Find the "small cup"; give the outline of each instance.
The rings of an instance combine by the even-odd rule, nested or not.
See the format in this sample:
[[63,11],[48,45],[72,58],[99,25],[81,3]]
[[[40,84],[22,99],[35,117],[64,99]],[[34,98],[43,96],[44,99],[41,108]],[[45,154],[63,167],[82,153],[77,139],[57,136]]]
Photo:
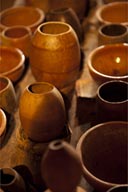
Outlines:
[[128,192],[128,184],[124,184],[120,185],[117,185],[113,187],[106,191],[109,192]]
[[98,88],[97,93],[97,123],[100,123],[110,121],[127,121],[127,115],[128,97],[127,93],[128,89],[128,83],[123,81],[113,80],[114,81],[109,81],[100,85]]
[[128,41],[128,30],[126,26],[121,24],[116,24],[112,23],[114,24],[105,24],[100,26],[98,32],[98,43],[99,47],[101,45],[109,44],[120,43],[127,43]]
[[6,28],[2,31],[1,36],[1,41],[3,45],[8,46],[12,46],[18,48],[22,51],[23,51],[24,54],[27,58],[29,55],[29,50],[31,39],[32,34],[30,28],[29,28],[25,26],[13,26]]
[[0,76],[0,107],[6,112],[11,115],[13,115],[14,111],[15,112],[17,105],[17,100],[15,90],[12,83],[10,79],[4,76]]

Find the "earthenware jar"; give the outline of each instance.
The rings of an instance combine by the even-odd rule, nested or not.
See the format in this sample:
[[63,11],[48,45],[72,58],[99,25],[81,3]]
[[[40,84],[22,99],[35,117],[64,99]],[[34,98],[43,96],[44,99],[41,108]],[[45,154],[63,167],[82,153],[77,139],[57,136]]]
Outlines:
[[9,114],[13,115],[17,108],[17,102],[16,93],[13,85],[10,79],[4,76],[0,76],[0,106],[3,110]]
[[35,83],[28,85],[25,89],[20,99],[19,110],[19,114],[21,122],[21,125],[24,130],[25,133],[31,140],[39,142],[48,142],[52,139],[58,138],[62,133],[66,122],[65,108],[63,99],[60,93],[57,88],[51,84],[50,84],[46,82],[35,82]]
[[72,26],[76,33],[80,42],[82,42],[83,38],[82,27],[78,18],[75,12],[72,8],[68,8],[68,7],[66,8],[62,8],[49,11],[46,15],[46,21],[60,21],[70,24]]
[[78,77],[80,65],[80,57],[81,59],[80,51],[80,47],[76,33],[70,25],[66,23],[57,21],[53,21],[55,22],[46,22],[39,26],[33,36],[32,40],[32,44],[30,50],[30,64],[32,71],[33,74],[37,81],[45,81],[50,83],[54,85],[59,89],[62,89],[72,84]]
[[18,26],[14,26],[5,28],[2,32],[1,35],[1,40],[2,44],[6,46],[10,46],[18,48],[23,52],[26,57],[30,56],[29,55],[29,49],[31,40],[31,36],[32,34],[30,28],[29,28],[25,26],[20,25]]
[[9,168],[1,168],[0,171],[1,181],[0,186],[4,191],[15,192],[27,192],[25,188],[25,184],[23,179],[19,174],[19,173],[12,168],[8,167]]
[[88,6],[89,0],[85,0],[79,1],[79,4],[77,0],[67,0],[63,1],[57,0],[26,0],[26,4],[29,5],[36,7],[38,7],[42,9],[45,13],[54,9],[58,9],[66,7],[70,7],[71,8],[75,11],[77,15],[80,20],[84,20],[83,19],[86,14],[88,10]]
[[128,105],[128,93],[127,95],[128,88],[128,84],[127,82],[119,81],[111,81],[104,83],[99,86],[97,92],[97,121],[101,122],[110,121],[116,121],[118,120],[123,121],[127,121],[128,117],[127,109]]
[[81,176],[82,172],[82,166],[79,157],[76,152],[74,148],[71,145],[64,141],[60,140],[55,140],[50,143],[44,154],[42,158],[41,165],[41,173],[42,177],[46,183],[47,186],[51,191],[56,192],[72,192],[76,191],[76,188],[80,181]]

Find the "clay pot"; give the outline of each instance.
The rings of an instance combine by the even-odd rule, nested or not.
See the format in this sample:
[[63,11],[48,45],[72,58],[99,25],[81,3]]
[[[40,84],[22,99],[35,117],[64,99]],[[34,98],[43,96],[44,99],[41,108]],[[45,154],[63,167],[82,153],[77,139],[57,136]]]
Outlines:
[[57,9],[68,7],[68,8],[72,8],[76,13],[79,19],[79,20],[83,20],[83,19],[87,12],[88,6],[89,1],[87,0],[83,0],[78,3],[77,0],[66,0],[62,1],[58,0],[26,0],[26,4],[29,5],[36,7],[39,7],[40,8],[46,13],[52,10]]
[[11,192],[27,192],[25,188],[25,184],[23,179],[19,174],[19,173],[12,168],[4,168],[0,169],[0,171],[1,181],[0,186],[3,190]]
[[75,81],[78,77],[80,65],[80,47],[77,36],[73,29],[69,24],[62,22],[57,21],[55,22],[46,22],[39,26],[34,35],[32,39],[32,45],[30,51],[30,63],[32,71],[33,74],[37,81],[46,81],[54,85],[59,89],[61,89],[67,86]]
[[20,25],[26,26],[30,28],[32,32],[34,32],[38,25],[42,23],[44,20],[45,15],[44,14],[43,10],[42,10],[38,8],[24,6],[20,6],[18,7],[11,7],[4,10],[0,13],[0,19],[1,23],[0,25],[2,29],[6,29],[4,28],[9,27]]
[[24,91],[20,99],[19,109],[19,113],[22,127],[23,128],[25,133],[28,137],[34,141],[41,142],[48,142],[58,137],[62,132],[63,131],[66,120],[65,108],[63,99],[60,93],[53,85],[46,82],[35,82],[35,83],[28,85]]
[[109,121],[127,121],[128,119],[128,98],[128,93],[127,95],[128,88],[128,84],[127,82],[119,81],[109,81],[107,82],[102,84],[98,87],[96,100],[97,102],[97,119],[98,123]]
[[111,122],[107,122],[100,124],[95,125],[97,126],[92,127],[83,134],[78,141],[76,149],[82,161],[83,171],[84,176],[86,180],[96,191],[101,192],[105,192],[112,187],[113,187],[120,184],[126,184],[127,182],[127,159],[128,143],[127,145],[128,137],[128,133],[127,135],[128,127],[128,122],[120,121]]
[[0,68],[0,75],[8,77],[13,83],[16,83],[21,77],[23,73],[25,66],[25,57],[21,50],[18,49],[13,47],[4,46],[0,46],[0,53],[1,59],[0,63],[1,67]]
[[7,118],[5,113],[0,107],[0,148],[3,141],[6,131],[7,122]]
[[14,115],[12,114],[16,111],[17,107],[17,102],[16,93],[13,85],[10,79],[4,76],[0,76],[0,106],[3,110],[9,114]]
[[120,44],[108,44],[100,46],[92,50],[89,55],[87,61],[87,66],[89,70],[91,76],[98,85],[99,83],[99,85],[105,82],[113,80],[117,80],[128,81],[128,69],[127,64],[128,66],[127,58],[128,48],[128,44],[126,43],[122,43]]
[[9,27],[4,29],[1,34],[1,40],[2,44],[6,46],[10,46],[18,48],[23,52],[26,57],[30,56],[29,55],[29,50],[31,39],[31,31],[28,27],[24,26],[12,26],[14,27]]
[[128,190],[128,184],[124,184],[126,185],[118,185],[111,188],[106,192],[127,192]]
[[47,187],[52,191],[57,192],[74,192],[78,184],[79,184],[82,172],[82,168],[80,160],[75,150],[71,145],[64,141],[60,140],[56,140],[51,142],[45,152],[45,153],[42,158],[41,165],[41,171],[42,177],[46,183]]
[[126,26],[128,26],[128,19],[127,14],[128,6],[128,2],[124,1],[120,2],[116,1],[118,2],[113,2],[106,4],[103,5],[98,8],[96,12],[96,16],[100,24],[110,24],[114,23],[118,24],[122,24]]
[[46,21],[60,21],[70,24],[72,26],[76,33],[80,42],[82,42],[83,38],[83,33],[81,25],[79,20],[75,12],[72,8],[59,8],[61,9],[57,9],[49,11],[46,16]]
[[98,31],[98,43],[99,47],[101,45],[107,44],[122,43],[127,43],[128,41],[128,30],[126,26],[121,24],[116,24],[112,23],[114,24],[107,24],[101,25],[101,26]]

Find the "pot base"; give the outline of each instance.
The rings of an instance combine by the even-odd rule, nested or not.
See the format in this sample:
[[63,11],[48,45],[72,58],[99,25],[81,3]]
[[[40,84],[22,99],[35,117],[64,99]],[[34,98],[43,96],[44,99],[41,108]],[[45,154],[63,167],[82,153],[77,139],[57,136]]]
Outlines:
[[[37,142],[33,141],[29,138],[28,138],[24,132],[24,130],[21,126],[18,130],[17,128],[16,134],[17,144],[20,149],[21,147],[21,149],[33,154],[38,155],[42,155],[50,142]],[[66,124],[64,127],[62,134],[57,138],[55,139],[62,139],[68,142],[70,142],[71,138],[72,131],[70,127]]]

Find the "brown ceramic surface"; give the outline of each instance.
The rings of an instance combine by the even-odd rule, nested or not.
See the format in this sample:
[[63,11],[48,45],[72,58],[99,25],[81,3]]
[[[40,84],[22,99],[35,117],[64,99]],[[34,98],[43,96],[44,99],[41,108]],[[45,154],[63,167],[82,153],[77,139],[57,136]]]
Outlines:
[[0,108],[0,144],[1,144],[5,134],[6,130],[7,119],[5,114],[3,110]]
[[128,44],[114,44],[112,45],[106,45],[100,46],[94,49],[90,54],[88,58],[88,65],[89,71],[91,75],[94,79],[96,81],[99,83],[101,83],[110,80],[123,80],[127,81],[128,79],[128,62],[127,58],[128,50]]
[[0,16],[1,26],[3,29],[7,27],[19,25],[28,26],[32,31],[33,32],[35,31],[36,27],[44,21],[44,16],[45,18],[44,12],[38,8],[23,6],[19,7],[11,7],[4,10],[0,13]]
[[24,55],[28,57],[29,55],[29,51],[31,39],[31,31],[28,27],[24,26],[22,26],[18,25],[20,26],[15,26],[6,28],[2,31],[1,36],[1,41],[2,45],[8,46],[12,46],[18,48],[22,51],[23,51]]
[[78,141],[76,150],[81,158],[83,167],[83,173],[86,180],[97,190],[101,192],[106,192],[106,190],[118,184],[126,184],[127,182],[127,154],[128,148],[127,141],[128,137],[127,130],[128,126],[128,122],[118,121],[114,121],[116,122],[108,122],[100,124],[98,124],[85,132]]
[[17,102],[16,93],[12,83],[10,79],[4,76],[0,76],[0,107],[6,112],[9,114],[15,115],[14,114],[14,113],[16,110],[17,106]]
[[13,81],[11,82],[16,82],[21,76],[23,72],[24,68],[25,57],[24,55],[19,49],[5,46],[0,46],[1,59],[0,66],[0,75],[7,76],[5,77],[11,78],[9,79]]
[[128,18],[127,14],[128,6],[128,2],[115,2],[111,3],[108,4],[100,6],[96,13],[98,19],[100,23],[104,24],[111,23],[120,23],[125,25],[128,26]]

